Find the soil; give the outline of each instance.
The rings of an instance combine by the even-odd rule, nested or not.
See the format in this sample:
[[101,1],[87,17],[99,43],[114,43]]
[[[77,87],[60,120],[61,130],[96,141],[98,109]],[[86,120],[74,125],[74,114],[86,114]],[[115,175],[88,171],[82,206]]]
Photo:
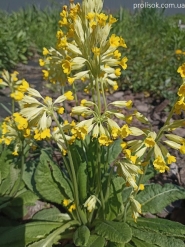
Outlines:
[[[107,101],[110,102],[118,100],[132,100],[134,103],[133,109],[137,110],[136,109],[149,119],[152,122],[154,131],[158,131],[160,127],[162,127],[166,119],[168,114],[167,110],[169,106],[169,100],[165,99],[157,99],[151,95],[148,97],[143,93],[133,93],[129,90],[125,91],[120,90],[112,94],[107,96]],[[41,94],[43,96],[50,95],[54,98],[59,96],[57,92],[53,93],[49,88],[45,87],[46,82],[42,79],[42,69],[39,65],[38,62],[39,56],[35,55],[36,56],[25,65],[19,63],[16,69],[19,73],[19,79],[25,78],[29,82],[32,87],[37,89]],[[163,174],[159,174],[150,181],[153,182],[163,184],[168,182],[185,187],[185,157],[177,152],[173,151],[171,152],[177,157],[177,161],[170,166],[170,171]],[[184,200],[180,200],[175,202],[170,205],[157,215],[158,217],[167,218],[185,224],[185,205]],[[6,107],[10,108],[10,100],[8,96],[10,92],[8,89],[4,89],[4,90],[0,92],[0,100]],[[185,128],[180,128],[176,130],[173,132],[180,135],[185,138]],[[0,121],[9,114],[0,106]],[[30,207],[30,213],[27,219],[36,211],[41,207],[36,204],[36,208]],[[81,91],[78,95],[79,100],[88,96]],[[143,128],[144,126],[140,123],[134,121],[133,126]],[[148,214],[144,217],[157,217],[154,215]],[[68,111],[71,109],[72,103],[67,106]]]

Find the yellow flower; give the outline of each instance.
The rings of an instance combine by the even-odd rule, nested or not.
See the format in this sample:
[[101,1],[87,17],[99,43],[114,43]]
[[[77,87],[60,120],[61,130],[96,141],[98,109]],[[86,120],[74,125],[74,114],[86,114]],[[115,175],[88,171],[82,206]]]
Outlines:
[[74,82],[75,80],[75,78],[69,77],[68,77],[68,81],[71,86]]
[[112,143],[112,139],[111,141],[105,134],[102,134],[98,139],[99,142],[101,146],[103,145],[104,146],[108,146]]
[[177,72],[180,73],[181,77],[184,78],[185,76],[185,63],[184,63],[178,68]]
[[100,204],[100,202],[96,196],[92,195],[86,200],[87,201],[83,204],[84,206],[85,207],[86,207],[89,212],[91,212],[96,208],[96,204],[97,200]]
[[114,72],[116,76],[120,76],[121,74],[121,70],[122,69],[118,68],[117,69],[116,68]]
[[119,63],[120,66],[125,70],[127,68],[127,64],[126,64],[128,60],[127,57],[126,57],[122,58],[122,59]]
[[144,190],[144,184],[140,184],[139,186],[139,190]]
[[66,48],[68,43],[67,42],[67,37],[65,36],[63,37],[59,40],[58,41],[57,47],[58,49],[62,48],[65,49]]
[[126,142],[122,142],[121,145],[122,149],[125,149],[127,147],[127,143]]
[[45,63],[43,59],[39,59],[39,64],[41,67],[45,65]]
[[85,126],[78,126],[80,127],[77,126],[72,129],[71,128],[71,132],[74,136],[74,137],[79,139],[84,140],[86,135],[87,135],[88,132],[86,131],[88,130],[87,127],[88,126],[83,125]]
[[43,51],[43,55],[45,56],[49,54],[48,48],[47,50],[44,46]]
[[11,98],[16,99],[14,100],[19,101],[23,99],[24,95],[22,92],[16,91],[15,92],[10,94]]
[[42,70],[44,79],[48,79],[49,73],[50,72],[46,70]]
[[49,139],[51,137],[50,130],[51,129],[45,129],[42,131],[37,130],[39,129],[35,129],[35,132],[34,139],[39,140],[44,139],[48,137]]
[[71,200],[69,199],[64,199],[62,205],[63,203],[63,206],[67,207],[71,202]]
[[91,21],[92,20],[94,19],[95,15],[95,13],[88,13],[86,16],[87,19]]
[[97,56],[101,55],[100,54],[100,48],[96,47],[94,47],[93,49],[92,47],[92,52]]
[[125,138],[132,133],[127,124],[125,124],[125,126],[124,124],[120,130],[120,134],[121,138]]
[[113,84],[113,89],[116,91],[118,88],[118,84],[115,82],[114,86]]
[[167,167],[165,162],[164,159],[160,156],[159,156],[154,160],[153,164],[156,170],[157,170],[161,173],[165,173],[164,172],[169,170],[169,169],[168,165]]
[[119,37],[114,34],[113,33],[109,39],[110,46],[115,47],[119,47],[120,41],[120,37]]
[[119,59],[121,57],[121,53],[117,50],[116,51],[115,50],[113,54],[116,59]]
[[181,154],[185,154],[185,142],[181,145],[180,149],[179,149]]
[[118,21],[117,20],[116,18],[115,18],[111,15],[109,17],[109,23],[110,25]]
[[11,153],[15,156],[19,156],[18,155],[17,151],[15,151]]
[[71,212],[76,209],[76,205],[74,204],[73,204],[69,207],[68,211]]
[[122,46],[123,48],[127,48],[127,46],[123,38],[121,36],[120,38],[120,42],[119,46]]
[[181,97],[185,97],[185,83],[183,83],[180,87],[178,91],[178,95]]
[[62,107],[58,108],[57,112],[60,114],[63,114],[64,113],[64,109],[65,108]]
[[182,54],[182,50],[178,49],[175,51],[175,54],[179,55],[177,54]]
[[119,135],[119,131],[121,130],[117,129],[119,128],[113,127],[111,131],[111,135],[113,139],[116,139]]
[[103,13],[99,13],[101,14],[97,14],[98,22],[100,26],[105,26],[106,22],[106,21],[108,18],[108,16]]
[[69,92],[64,93],[64,97],[65,96],[67,100],[73,100],[74,98],[74,96],[73,96],[71,91],[67,91]]
[[67,18],[64,17],[63,19],[58,22],[61,27],[67,25],[68,25],[68,23]]
[[57,40],[58,39],[62,38],[64,34],[63,34],[62,30],[57,31],[57,35],[56,33]]
[[136,200],[135,200],[133,196],[130,196],[131,207],[132,215],[133,218],[135,222],[136,222],[139,215],[140,213],[141,215],[141,204]]
[[14,113],[14,115],[13,113],[14,119],[17,125],[17,128],[20,130],[26,129],[28,127],[28,123],[27,119],[23,117],[18,113]]
[[24,79],[23,78],[22,83],[21,85],[17,87],[17,90],[22,92],[26,92],[29,87],[29,83]]
[[170,164],[174,162],[176,162],[176,157],[171,155],[167,155],[167,163]]
[[155,140],[151,137],[147,137],[144,141],[145,146],[148,147],[153,147],[155,144]]
[[44,139],[48,137],[49,139],[51,137],[50,130],[51,129],[45,129],[40,133],[41,139]]
[[20,74],[16,71],[15,71],[11,74],[11,78],[14,82],[18,81],[17,75]]
[[69,61],[68,60],[64,60],[62,64],[62,67],[65,74],[70,74],[71,70],[71,65],[73,64]]

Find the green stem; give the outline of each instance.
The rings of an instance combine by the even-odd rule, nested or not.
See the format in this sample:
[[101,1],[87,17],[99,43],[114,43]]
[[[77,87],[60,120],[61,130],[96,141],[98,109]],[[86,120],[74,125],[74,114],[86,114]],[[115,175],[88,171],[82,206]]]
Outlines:
[[[104,213],[105,206],[105,202],[102,190],[101,179],[101,158],[100,153],[101,155],[100,145],[97,143],[98,146],[97,147],[97,172],[96,174],[97,178],[97,185],[96,194],[97,198],[100,193],[101,206],[102,204],[103,211]],[[104,215],[103,216],[104,218]]]
[[113,173],[113,169],[115,168],[111,167],[111,171],[110,169],[108,180],[107,183],[107,187],[105,195],[105,201],[106,203],[109,197],[110,187],[110,185],[111,180]]
[[98,79],[96,77],[95,82],[97,97],[97,103],[100,114],[101,112],[101,100],[99,87],[98,83]]
[[107,103],[105,95],[104,86],[103,88],[103,84],[101,81],[101,87],[103,99],[104,103],[105,111],[107,111]]
[[13,98],[11,103],[12,107],[12,116],[14,114],[15,110],[15,100]]
[[130,205],[130,204],[129,200],[126,204],[125,208],[124,213],[123,221],[126,222],[126,219],[127,211]]
[[87,221],[86,217],[84,213],[80,208],[79,203],[79,197],[77,181],[76,175],[73,162],[72,156],[69,145],[67,141],[64,133],[62,128],[55,115],[55,113],[53,113],[53,118],[55,121],[61,133],[66,145],[68,151],[68,155],[71,171],[72,180],[74,188],[74,199],[77,210],[77,216],[80,217],[81,220],[84,225],[85,223],[86,225]]
[[[66,106],[66,101],[64,101],[63,104],[64,108],[66,112],[66,117],[68,121],[68,112]],[[61,86],[61,91],[63,96],[65,92],[65,86]]]
[[22,140],[22,144],[21,157],[21,166],[20,175],[19,182],[17,186],[17,188],[15,188],[11,191],[10,195],[13,197],[15,197],[17,193],[19,190],[22,180],[24,171],[25,155],[24,151],[26,148],[24,146],[24,140]]
[[72,86],[74,96],[75,100],[76,106],[78,105],[78,99],[76,90],[75,83],[73,83]]
[[93,84],[93,79],[91,73],[90,76],[90,80],[92,93],[92,98],[94,103],[96,103],[95,96],[95,92]]

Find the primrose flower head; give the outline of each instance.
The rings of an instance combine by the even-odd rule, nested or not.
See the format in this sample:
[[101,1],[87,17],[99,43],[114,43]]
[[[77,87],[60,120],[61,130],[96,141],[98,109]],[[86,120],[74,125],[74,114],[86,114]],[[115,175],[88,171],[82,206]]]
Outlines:
[[91,195],[86,201],[83,205],[85,206],[83,207],[86,207],[89,212],[92,212],[96,207],[96,203],[97,201],[101,204],[99,200],[95,195]]
[[138,217],[139,217],[139,214],[141,214],[141,204],[136,200],[135,200],[133,196],[130,196],[131,207],[132,213],[134,215],[132,215],[135,222],[136,222]]
[[57,104],[61,104],[64,101],[68,99],[69,100],[73,99],[73,96],[71,91],[66,92],[65,94],[60,96],[53,102],[52,97],[46,96],[44,99],[37,90],[30,88],[29,87],[27,91],[28,95],[25,95],[21,101],[21,105],[22,107],[20,113],[22,116],[26,118],[29,123],[31,127],[37,127],[35,130],[35,134],[34,138],[37,139],[43,139],[47,137],[50,137],[50,133],[49,129],[51,125],[52,120],[52,116],[57,112],[62,115],[64,111],[64,108]]

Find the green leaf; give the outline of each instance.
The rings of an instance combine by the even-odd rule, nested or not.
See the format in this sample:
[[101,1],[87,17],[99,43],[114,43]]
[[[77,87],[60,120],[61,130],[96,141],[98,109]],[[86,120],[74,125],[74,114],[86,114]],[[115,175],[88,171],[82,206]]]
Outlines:
[[118,155],[121,153],[122,149],[121,145],[122,141],[121,139],[116,139],[118,140],[115,140],[111,146],[107,148],[105,148],[106,150],[103,158],[102,159],[102,163],[104,163],[108,161],[109,165],[110,164],[117,159]]
[[142,229],[143,230],[138,229],[133,227],[132,230],[133,236],[141,240],[145,241],[150,244],[156,244],[157,246],[164,247],[172,247],[176,246],[181,247],[185,247],[185,245],[183,241],[182,240],[167,236],[166,236],[163,234],[156,232],[150,232],[146,230],[146,231]]
[[60,210],[54,207],[53,208],[45,209],[42,210],[38,212],[34,215],[32,219],[34,220],[51,221],[61,222],[65,221],[69,221],[71,219],[69,215],[67,213],[65,214],[61,213]]
[[103,237],[96,235],[91,235],[88,242],[86,246],[89,247],[104,247],[105,243],[105,239]]
[[51,232],[55,229],[60,227],[62,223],[40,222],[33,222],[31,223],[23,224],[19,226],[10,228],[5,231],[1,234],[0,235],[0,246],[3,247],[16,247],[25,246],[31,243],[39,240],[44,238]]
[[149,212],[154,214],[159,212],[172,202],[179,199],[184,199],[185,197],[185,192],[184,188],[171,184],[166,184],[162,186],[158,184],[149,184],[151,185],[146,185],[144,190],[139,193],[136,198],[141,204],[142,206],[142,212]]
[[101,222],[96,226],[95,231],[98,234],[113,242],[120,243],[125,243],[129,242],[132,236],[132,233],[130,228],[127,224],[123,222],[105,221],[103,222]]
[[57,166],[58,165],[54,164],[47,154],[46,154],[43,150],[40,159],[40,161],[36,169],[34,179],[35,177],[36,184],[36,188],[40,195],[46,200],[57,203],[57,204],[61,204],[62,200],[66,198],[68,198],[72,199],[72,191],[67,179],[61,171]]
[[56,244],[62,237],[61,233],[65,232],[65,230],[70,228],[70,226],[76,223],[76,221],[73,221],[69,222],[61,226],[53,231],[48,236],[44,238],[39,241],[36,242],[28,246],[31,247],[53,247],[53,244]]
[[1,151],[0,158],[0,166],[1,176],[1,180],[5,179],[8,176],[10,167],[10,161],[11,161],[10,157],[11,151],[7,149],[3,149],[5,150]]
[[90,232],[88,228],[86,228],[88,227],[84,225],[79,227],[78,227],[73,236],[73,240],[75,245],[78,246],[86,246],[87,242],[88,243],[90,235]]
[[11,205],[14,206],[30,205],[34,205],[36,201],[38,198],[34,193],[28,190],[24,191],[24,192],[20,194],[11,201]]
[[25,169],[23,175],[23,181],[24,181],[26,185],[31,191],[36,192],[36,188],[35,187],[36,183],[34,179],[34,176],[37,164],[39,163],[38,159],[34,159],[36,160],[31,160],[27,161],[25,165]]
[[105,209],[106,219],[108,220],[112,220],[116,218],[119,214],[123,212],[123,210],[122,205],[123,207],[122,194],[123,186],[125,182],[123,178],[121,177],[116,177],[112,179],[110,186],[110,191],[109,198],[105,205]]
[[131,194],[131,193],[133,189],[132,187],[125,187],[122,192],[122,195],[123,203],[127,203],[126,202]]
[[108,244],[108,245],[105,246],[107,247],[125,247],[126,245],[126,243],[114,243],[109,241]]
[[134,243],[136,247],[156,247],[158,246],[153,244],[147,243],[146,242],[133,237],[132,240]]
[[180,223],[171,221],[169,220],[157,218],[143,218],[141,217],[137,219],[137,223],[136,223],[133,221],[128,221],[128,224],[131,226],[136,227],[140,229],[152,231],[157,231],[164,234],[172,237],[176,237],[185,238],[185,226]]

